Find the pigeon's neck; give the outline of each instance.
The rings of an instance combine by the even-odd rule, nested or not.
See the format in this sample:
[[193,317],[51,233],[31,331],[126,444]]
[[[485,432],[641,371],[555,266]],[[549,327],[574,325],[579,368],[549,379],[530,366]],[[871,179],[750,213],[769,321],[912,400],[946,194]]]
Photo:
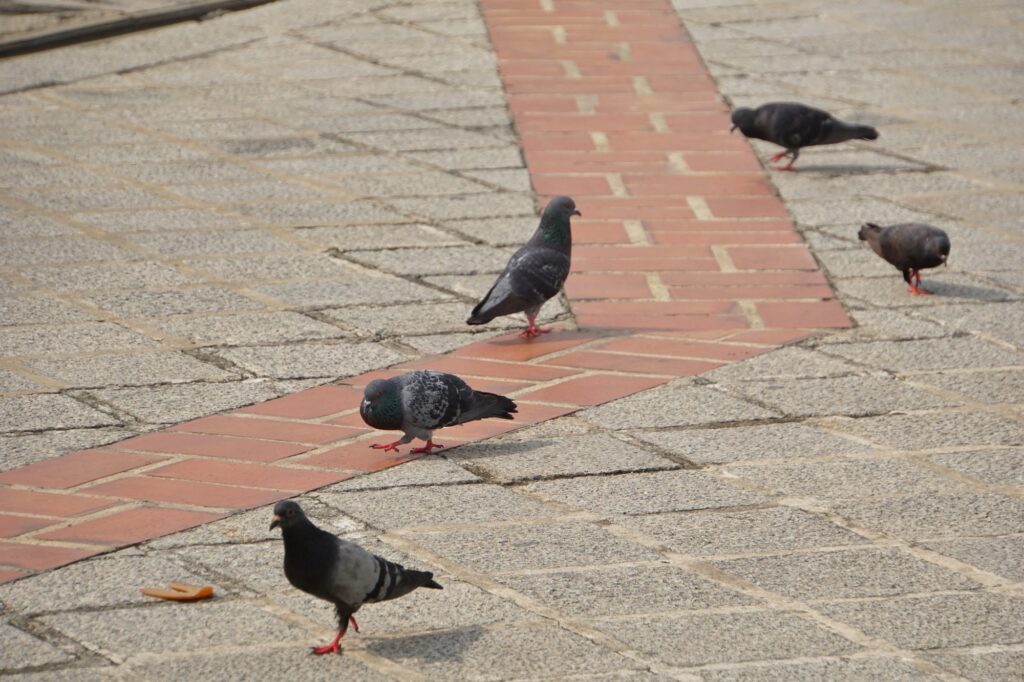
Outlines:
[[565,252],[571,250],[571,233],[570,218],[562,216],[556,217],[544,217],[530,241],[534,245],[543,246]]
[[392,391],[383,394],[371,403],[363,405],[361,409],[362,417],[372,427],[386,430],[400,428],[402,424],[403,418],[400,393],[396,391]]

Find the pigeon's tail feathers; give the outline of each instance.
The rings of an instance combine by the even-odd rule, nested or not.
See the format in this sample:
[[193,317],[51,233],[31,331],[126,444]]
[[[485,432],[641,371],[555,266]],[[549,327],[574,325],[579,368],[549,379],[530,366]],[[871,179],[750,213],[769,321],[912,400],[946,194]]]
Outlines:
[[472,325],[478,325],[485,324],[493,320],[495,316],[492,312],[484,310],[485,306],[490,298],[486,297],[476,305],[471,312],[470,316],[466,321],[467,324]]
[[852,125],[850,127],[851,133],[855,133],[857,139],[876,140],[879,136],[878,130],[873,127],[865,125]]
[[428,581],[422,584],[421,587],[432,589],[437,589],[444,590],[443,586],[438,583],[431,577]]
[[443,589],[443,587],[433,579],[433,573],[428,571],[422,571],[410,569],[405,569],[402,577],[404,582],[407,582],[410,587],[410,591],[419,587],[431,589]]
[[461,415],[456,423],[460,424],[486,418],[513,419],[513,413],[517,413],[517,405],[513,400],[501,395],[478,391],[473,391],[472,407]]

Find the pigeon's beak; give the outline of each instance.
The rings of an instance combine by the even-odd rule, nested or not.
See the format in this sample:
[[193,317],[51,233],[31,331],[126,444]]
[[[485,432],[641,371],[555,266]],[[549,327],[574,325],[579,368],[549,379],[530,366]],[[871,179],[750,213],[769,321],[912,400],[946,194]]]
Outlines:
[[582,217],[582,214],[578,209],[574,209],[572,213],[572,215],[578,216]]
[[730,133],[734,132],[738,126],[735,123],[730,129]]
[[271,524],[269,529],[272,530],[280,526],[281,517],[278,515],[274,515],[273,520]]

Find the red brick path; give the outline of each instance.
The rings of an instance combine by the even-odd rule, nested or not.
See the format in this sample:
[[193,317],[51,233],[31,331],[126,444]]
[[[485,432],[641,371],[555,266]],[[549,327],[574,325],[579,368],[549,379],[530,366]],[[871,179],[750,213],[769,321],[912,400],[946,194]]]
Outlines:
[[73,453],[0,475],[0,582],[211,521],[232,513],[407,461],[411,455],[373,451],[366,446],[384,436],[366,429],[356,413],[363,385],[374,377],[422,367],[458,373],[477,388],[513,394],[521,406],[516,422],[482,422],[443,431],[440,440],[449,445],[486,438],[756,355],[826,328],[850,324],[745,140],[729,133],[728,111],[668,0],[481,0],[534,187],[543,200],[554,194],[572,194],[585,217],[574,224],[577,246],[567,290],[580,332],[563,330],[528,342],[511,336],[469,345],[443,357],[415,362],[348,380],[349,386],[323,386],[228,413],[204,418],[98,449]]

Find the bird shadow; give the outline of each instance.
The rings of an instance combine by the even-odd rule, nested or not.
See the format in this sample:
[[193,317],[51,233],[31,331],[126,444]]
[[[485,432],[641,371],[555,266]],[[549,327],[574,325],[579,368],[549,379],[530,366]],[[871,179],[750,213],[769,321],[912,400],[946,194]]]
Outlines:
[[479,626],[470,627],[454,630],[437,631],[429,633],[374,639],[366,643],[366,649],[374,653],[393,660],[412,659],[424,664],[449,662],[463,660],[465,653],[471,645],[483,636],[485,630]]
[[508,456],[525,453],[536,449],[555,444],[555,440],[547,439],[534,439],[532,440],[495,442],[482,441],[472,442],[460,445],[458,450],[451,450],[451,459],[457,459],[461,456],[474,459]]
[[1001,301],[1010,299],[1008,292],[1002,290],[972,285],[961,282],[953,282],[923,278],[922,287],[931,293],[934,298],[942,298],[968,299],[982,301]]
[[837,177],[850,175],[907,172],[913,169],[907,166],[886,166],[859,164],[827,164],[823,165],[803,165],[793,170],[799,174],[807,174],[820,175],[828,177]]

